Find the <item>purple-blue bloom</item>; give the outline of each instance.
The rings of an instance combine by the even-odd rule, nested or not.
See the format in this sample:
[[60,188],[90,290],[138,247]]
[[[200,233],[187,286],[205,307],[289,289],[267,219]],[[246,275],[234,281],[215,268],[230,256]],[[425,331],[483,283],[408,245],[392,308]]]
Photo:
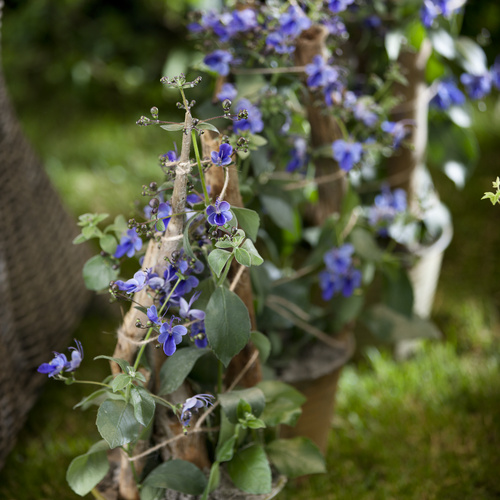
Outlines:
[[354,1],[355,0],[329,0],[328,3],[328,7],[331,12],[335,14],[346,10],[350,4],[351,5]]
[[236,98],[237,94],[237,90],[235,86],[233,84],[229,83],[224,83],[221,88],[220,92],[216,95],[217,99],[222,102],[223,101],[227,99],[231,100],[232,101]]
[[191,320],[205,320],[205,312],[201,310],[196,309],[192,309],[193,303],[197,300],[201,293],[202,292],[196,292],[190,299],[188,303],[182,296],[180,299],[180,306],[179,313],[182,318],[187,318]]
[[262,119],[262,115],[260,111],[257,107],[250,103],[248,99],[242,98],[244,99],[239,100],[235,108],[236,114],[246,109],[248,113],[248,118],[239,120],[237,120],[233,123],[233,127],[234,133],[238,134],[243,131],[248,131],[253,134],[259,133],[263,130],[264,126]]
[[68,361],[65,355],[60,353],[54,352],[55,356],[53,360],[48,363],[44,363],[39,366],[37,370],[40,373],[44,374],[48,374],[49,377],[53,377],[61,373],[68,363]]
[[429,103],[432,105],[443,111],[449,109],[453,105],[462,105],[465,101],[465,96],[457,87],[454,81],[450,79],[440,81],[436,82],[436,93]]
[[217,73],[222,76],[228,75],[229,71],[229,64],[232,62],[233,58],[232,54],[224,50],[218,49],[204,57],[204,62],[209,68]]
[[461,83],[464,85],[466,91],[470,98],[475,100],[480,99],[484,97],[490,93],[492,84],[492,78],[491,73],[487,72],[481,75],[474,75],[466,73],[462,74],[460,78]]
[[208,222],[212,225],[222,226],[231,220],[232,220],[233,216],[230,210],[230,205],[227,201],[222,201],[218,198],[215,203],[215,206],[209,205],[206,210],[207,218]]
[[286,36],[293,38],[295,38],[299,36],[301,32],[309,28],[312,24],[309,18],[300,7],[290,6],[287,11],[281,15],[279,19],[280,31]]
[[189,426],[194,411],[198,411],[200,408],[207,407],[213,404],[212,400],[216,398],[209,394],[198,394],[186,400],[182,407],[181,414],[179,419],[183,427]]
[[72,372],[76,370],[80,365],[83,359],[84,355],[82,344],[78,340],[74,339],[75,341],[76,347],[68,347],[71,352],[71,360],[67,364],[65,371]]
[[235,32],[243,32],[250,31],[258,26],[255,10],[246,8],[242,10],[233,10],[232,15],[231,29]]
[[172,326],[173,320],[179,321],[179,318],[172,317],[169,324],[167,321],[160,326],[160,334],[158,338],[158,342],[163,344],[163,348],[164,352],[168,357],[174,354],[176,350],[176,346],[182,341],[182,337],[187,333],[187,329],[183,325],[178,325]]
[[294,144],[293,148],[291,152],[291,158],[286,167],[286,171],[289,172],[301,171],[307,166],[309,159],[307,152],[307,142],[304,138],[300,137],[296,137],[294,140]]
[[[162,220],[166,229],[170,220],[172,213],[172,209],[169,201],[162,203],[158,206],[157,217],[158,220]],[[159,231],[158,227],[158,223],[155,224],[155,228],[158,232]]]
[[338,140],[334,141],[332,145],[333,158],[338,162],[341,169],[347,172],[351,170],[355,164],[360,162],[363,151],[363,147],[361,143],[355,142],[348,142],[339,138]]
[[354,248],[351,244],[345,244],[340,247],[332,249],[324,255],[324,261],[326,266],[325,270],[319,273],[319,283],[322,290],[322,296],[325,301],[329,300],[336,294],[341,293],[346,297],[351,296],[356,288],[360,287],[362,275],[360,271],[353,266],[352,259]]
[[193,338],[196,346],[201,349],[206,348],[208,344],[205,331],[205,326],[204,321],[198,321],[191,325],[191,338]]
[[384,121],[381,125],[381,130],[393,136],[393,142],[392,146],[395,150],[399,147],[403,139],[409,134],[410,130],[407,126],[415,123],[411,120],[401,120],[397,122]]
[[154,324],[155,324],[159,326],[163,323],[162,322],[158,315],[157,309],[155,305],[151,305],[147,310],[147,316],[149,320],[150,321]]
[[490,69],[490,73],[493,85],[499,90],[500,90],[500,56],[497,56],[494,63]]
[[376,229],[377,233],[384,237],[388,235],[388,227],[394,220],[397,214],[405,211],[407,207],[407,201],[406,192],[402,189],[396,189],[392,191],[386,184],[382,189],[381,193],[376,196],[374,201],[374,205],[369,208],[368,215],[368,221],[371,226]]
[[219,151],[212,151],[211,155],[211,159],[214,164],[218,166],[225,166],[230,165],[232,161],[233,148],[230,144],[224,143],[220,145]]
[[114,284],[121,290],[127,293],[134,293],[142,290],[145,286],[149,284],[152,288],[156,288],[163,285],[163,279],[159,278],[156,274],[152,272],[152,268],[145,271],[140,270],[135,273],[133,278],[130,279],[125,282],[121,280],[117,280]]
[[309,75],[306,82],[308,87],[313,89],[321,87],[326,87],[337,82],[339,75],[338,71],[333,67],[328,65],[321,55],[315,55],[311,64],[306,65],[305,70],[308,75]]
[[422,23],[425,27],[430,28],[435,18],[439,16],[450,17],[453,12],[458,9],[452,5],[457,3],[452,0],[424,0],[421,10],[420,14]]
[[118,245],[114,255],[114,257],[119,258],[123,257],[126,254],[130,258],[138,251],[142,248],[142,240],[137,233],[136,228],[131,229],[127,230],[126,234],[121,237],[120,244]]

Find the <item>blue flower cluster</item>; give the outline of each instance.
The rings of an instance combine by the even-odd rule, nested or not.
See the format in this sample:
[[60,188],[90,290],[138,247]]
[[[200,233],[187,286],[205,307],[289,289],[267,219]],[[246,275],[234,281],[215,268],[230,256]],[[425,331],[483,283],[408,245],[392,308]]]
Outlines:
[[63,371],[68,372],[74,372],[80,365],[84,356],[82,345],[79,341],[75,339],[76,347],[70,347],[71,355],[71,360],[68,360],[65,354],[54,352],[55,358],[48,363],[44,363],[39,366],[37,370],[39,373],[46,374],[50,377],[54,377],[58,375]]
[[435,83],[436,92],[430,102],[430,105],[435,107],[442,111],[449,109],[452,105],[462,105],[465,101],[465,96],[458,88],[455,82],[451,79],[444,79]]
[[300,7],[291,4],[286,12],[279,16],[278,21],[268,34],[266,40],[267,47],[272,49],[279,54],[290,54],[295,50],[294,41],[303,31],[308,29],[312,24],[310,20]]
[[376,196],[373,204],[368,211],[368,222],[380,236],[388,236],[388,229],[398,214],[405,212],[407,205],[407,201],[406,192],[402,189],[396,189],[392,191],[387,185],[382,187],[381,193]]
[[361,271],[355,268],[352,259],[352,255],[354,251],[353,245],[346,243],[340,247],[332,249],[324,255],[323,259],[327,268],[319,273],[319,284],[321,288],[323,300],[328,301],[335,295],[341,293],[345,297],[351,296],[354,292],[354,290],[360,287],[362,276]]

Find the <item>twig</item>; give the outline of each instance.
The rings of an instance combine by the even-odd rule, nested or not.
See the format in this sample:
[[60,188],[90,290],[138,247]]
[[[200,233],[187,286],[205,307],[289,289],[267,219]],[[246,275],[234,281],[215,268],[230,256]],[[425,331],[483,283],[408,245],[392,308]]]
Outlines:
[[237,272],[232,283],[231,284],[229,290],[233,292],[235,289],[242,275],[245,270],[245,266],[241,265]]

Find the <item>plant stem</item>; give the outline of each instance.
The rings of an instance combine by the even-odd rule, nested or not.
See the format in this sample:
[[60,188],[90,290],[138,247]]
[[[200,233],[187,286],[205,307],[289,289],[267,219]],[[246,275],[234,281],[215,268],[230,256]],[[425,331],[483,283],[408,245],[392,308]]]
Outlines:
[[218,373],[217,388],[218,394],[221,394],[222,392],[222,388],[223,368],[224,368],[222,363],[219,359],[218,364]]
[[198,167],[199,174],[201,182],[205,200],[205,204],[208,205],[210,204],[210,200],[207,189],[204,176],[203,169],[201,164],[201,160],[195,131],[193,129],[192,134],[192,142],[193,146]]

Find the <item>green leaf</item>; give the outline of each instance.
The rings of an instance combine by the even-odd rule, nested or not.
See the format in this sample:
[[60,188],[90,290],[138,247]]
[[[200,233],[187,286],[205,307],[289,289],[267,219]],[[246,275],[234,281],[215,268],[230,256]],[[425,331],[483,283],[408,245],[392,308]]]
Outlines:
[[383,304],[376,304],[363,313],[360,317],[360,319],[378,339],[387,342],[392,342],[420,338],[426,338],[439,339],[441,334],[434,324],[427,320],[414,316],[410,319]]
[[208,341],[216,356],[226,367],[231,359],[248,343],[250,336],[250,320],[248,311],[245,305],[239,297],[228,289],[223,287],[217,287],[210,299],[206,309],[205,328]]
[[481,46],[468,37],[460,36],[455,40],[455,47],[459,55],[459,62],[466,72],[477,75],[484,74],[487,70],[487,60],[485,52]]
[[164,219],[158,219],[155,224],[156,230],[160,232],[164,232],[165,230],[165,224],[163,220]]
[[293,426],[295,425],[302,412],[301,407],[306,401],[306,397],[293,387],[283,382],[274,380],[260,382],[257,387],[262,390],[265,396],[265,407],[261,417],[267,426],[275,426],[281,424]]
[[[212,465],[206,490],[207,495],[213,491],[218,487],[220,480],[220,466],[218,462],[214,462]],[[204,493],[205,496],[205,491]]]
[[280,472],[290,478],[294,478],[308,474],[322,473],[326,472],[326,467],[324,459],[317,446],[310,440],[304,437],[297,437],[292,439],[281,439],[272,441],[266,448],[269,459],[276,467]]
[[140,500],[163,500],[165,496],[165,489],[161,488],[156,488],[151,486],[143,485],[140,490]]
[[114,232],[117,238],[121,238],[122,235],[127,232],[128,228],[128,223],[123,215],[120,214],[115,217],[114,222],[110,225],[106,227],[104,231],[105,233]]
[[83,234],[79,234],[79,235],[75,237],[72,243],[75,244],[80,244],[88,240]]
[[256,146],[258,147],[266,145],[269,142],[265,138],[259,135],[257,135],[252,134],[249,138],[249,144],[252,146]]
[[96,423],[99,432],[109,445],[111,449],[124,445],[137,439],[140,431],[140,425],[135,418],[133,407],[122,400],[108,400],[102,403],[98,410]]
[[434,49],[437,53],[450,60],[454,59],[456,55],[455,45],[455,41],[451,35],[447,31],[443,29],[439,29],[437,30],[430,30],[428,35]]
[[253,266],[260,266],[264,261],[263,259],[258,252],[254,245],[252,241],[248,239],[246,239],[243,244],[240,248],[244,249],[250,254],[251,264]]
[[111,255],[115,253],[117,246],[117,241],[115,237],[109,234],[100,237],[99,242],[101,249],[105,252]]
[[238,263],[244,266],[249,267],[251,266],[251,259],[250,255],[245,249],[241,248],[235,248],[234,251],[234,255]]
[[94,357],[94,360],[101,359],[105,359],[117,363],[125,374],[129,374],[132,367],[131,366],[126,360],[119,358],[112,357],[105,355],[101,355]]
[[130,400],[134,408],[134,415],[136,420],[141,424],[146,427],[150,424],[155,412],[155,400],[145,388],[138,386],[133,386],[130,394],[131,398]]
[[189,239],[189,230],[192,223],[197,219],[196,217],[192,217],[187,222],[184,229],[183,234],[183,247],[186,254],[189,257],[196,260],[196,258],[193,252],[190,240]]
[[360,256],[364,260],[375,262],[380,262],[383,256],[383,253],[377,244],[372,234],[368,230],[357,227],[351,232],[350,240],[355,248],[356,254]]
[[165,395],[173,392],[178,389],[189,374],[197,361],[208,352],[208,350],[195,347],[190,347],[186,348],[177,349],[176,353],[165,361],[162,366],[160,372],[160,386],[159,395]]
[[86,287],[91,290],[96,291],[102,290],[108,288],[111,281],[116,280],[118,276],[118,270],[113,269],[114,262],[108,257],[104,257],[100,255],[96,255],[86,262],[83,268],[83,277]]
[[220,134],[219,130],[212,124],[208,122],[204,121],[203,122],[199,122],[195,127],[204,130],[209,130],[217,133]]
[[283,199],[275,196],[265,195],[260,195],[261,201],[264,208],[267,213],[276,225],[281,228],[288,230],[294,233],[296,231],[295,214],[293,207]]
[[218,249],[214,249],[209,253],[208,258],[208,262],[210,267],[217,277],[220,277],[225,266],[232,254],[232,253],[227,251]]
[[227,465],[228,472],[234,484],[240,489],[248,493],[257,494],[262,494],[270,492],[272,484],[271,479],[271,471],[269,463],[263,448],[259,445],[255,444],[238,452]]
[[83,411],[84,410],[88,408],[93,404],[97,404],[95,400],[99,400],[103,396],[107,394],[108,394],[108,390],[103,388],[96,391],[85,397],[72,408],[75,409],[81,407]]
[[396,273],[384,273],[384,277],[383,300],[385,304],[397,312],[411,319],[413,312],[413,307],[414,299],[413,288],[407,273],[404,269],[398,268]]
[[232,459],[234,455],[234,449],[236,442],[236,437],[237,436],[233,435],[219,447],[217,449],[216,454],[216,458],[217,462],[226,462]]
[[385,46],[387,54],[390,60],[393,61],[397,60],[399,55],[402,42],[403,38],[403,34],[399,29],[394,31],[390,31],[386,33],[385,40]]
[[258,231],[260,223],[260,219],[259,215],[256,211],[245,208],[231,207],[231,210],[237,218],[240,227],[244,230],[248,237],[255,241],[257,240]]
[[256,416],[260,416],[265,406],[265,396],[261,389],[257,387],[252,387],[247,389],[230,391],[219,395],[219,400],[222,407],[230,422],[234,423],[238,423],[238,407],[242,399],[245,402],[250,406],[251,412]]
[[184,128],[184,123],[173,123],[169,124],[164,124],[159,127],[167,131],[176,131],[183,130]]
[[265,363],[270,355],[271,349],[271,344],[268,338],[263,334],[257,331],[251,331],[251,341],[258,350],[259,352],[259,356],[261,363]]
[[107,456],[108,444],[104,441],[100,441],[91,447],[87,453],[79,456],[72,460],[66,474],[66,480],[74,492],[81,496],[87,495],[106,475],[109,469],[109,462]]
[[223,239],[216,241],[215,246],[217,248],[223,249],[234,248],[238,246],[238,244],[231,240]]
[[123,389],[128,385],[131,383],[131,379],[130,375],[123,373],[119,373],[113,380],[111,384],[111,389],[112,387],[113,392],[117,392]]
[[93,225],[89,225],[82,228],[82,234],[87,240],[95,237],[99,237],[103,234],[99,228]]
[[207,479],[201,470],[192,463],[182,460],[171,460],[161,464],[148,474],[143,483],[145,485],[160,488],[170,489],[192,495],[201,495],[204,491],[207,485]]

